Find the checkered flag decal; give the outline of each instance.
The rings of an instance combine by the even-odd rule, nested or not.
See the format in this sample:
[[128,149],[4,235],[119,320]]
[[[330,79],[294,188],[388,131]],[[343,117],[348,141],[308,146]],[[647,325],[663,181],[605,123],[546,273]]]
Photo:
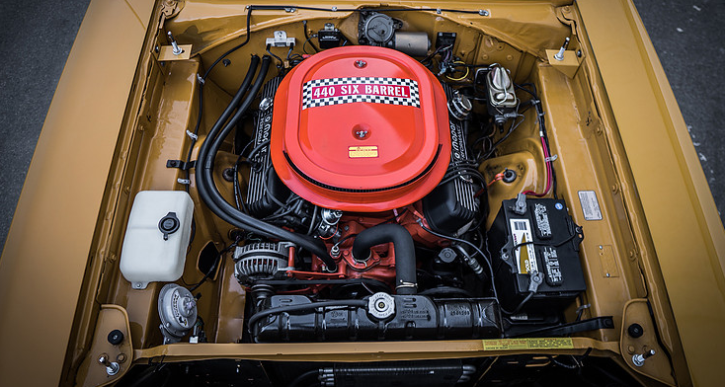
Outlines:
[[[313,80],[306,82],[303,86],[303,109],[324,106],[328,106],[349,103],[362,102],[388,104],[406,106],[420,107],[420,101],[419,90],[417,81],[408,79],[377,77],[352,77],[348,78],[334,78]],[[408,88],[409,92],[409,97],[402,96],[382,95],[387,93],[376,93],[378,94],[365,93],[364,87],[358,92],[345,95],[335,95],[327,97],[317,98],[313,97],[314,88],[334,86],[329,90],[338,90],[337,86],[343,86],[352,87],[353,85],[374,86],[380,89],[390,86],[398,87],[403,86]]]

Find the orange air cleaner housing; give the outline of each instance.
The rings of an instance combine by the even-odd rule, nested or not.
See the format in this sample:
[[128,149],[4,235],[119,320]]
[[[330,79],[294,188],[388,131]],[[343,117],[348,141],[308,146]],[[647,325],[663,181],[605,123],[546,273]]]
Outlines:
[[351,46],[325,50],[304,60],[284,77],[275,95],[270,148],[273,165],[280,179],[296,194],[318,206],[352,212],[381,212],[404,206],[417,201],[433,190],[443,177],[450,161],[451,143],[446,97],[443,88],[431,72],[413,58],[392,49],[363,46]]

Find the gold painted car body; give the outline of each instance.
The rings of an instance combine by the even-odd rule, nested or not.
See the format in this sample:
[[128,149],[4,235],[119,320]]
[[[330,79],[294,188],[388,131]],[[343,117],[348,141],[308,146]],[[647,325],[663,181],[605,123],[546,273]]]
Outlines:
[[[155,300],[161,285],[152,283],[146,291],[132,291],[118,271],[120,248],[133,194],[144,189],[179,189],[180,171],[166,169],[165,160],[182,159],[188,149],[187,124],[196,120],[197,72],[245,36],[246,7],[221,1],[127,1],[93,0],[82,24],[46,119],[0,262],[0,385],[98,385],[116,380],[133,365],[163,358],[167,362],[220,358],[269,360],[342,361],[492,357],[516,353],[581,354],[591,347],[593,356],[611,357],[645,385],[720,385],[725,344],[725,233],[679,109],[651,43],[630,0],[485,2],[488,16],[425,12],[408,15],[405,21],[423,31],[443,24],[465,36],[458,51],[473,62],[499,61],[523,78],[532,77],[539,84],[550,130],[562,191],[574,218],[586,231],[582,252],[592,316],[614,315],[617,332],[597,331],[574,337],[570,346],[545,350],[508,345],[494,349],[481,340],[402,342],[283,344],[235,344],[241,331],[244,292],[229,274],[230,261],[210,286],[223,290],[218,301],[200,305],[200,314],[218,316],[213,343],[158,345]],[[297,10],[293,12],[259,11],[253,16],[251,44],[229,57],[236,64],[257,51],[268,32],[281,25],[301,34],[301,19],[320,25],[325,19],[345,19],[351,14]],[[215,73],[203,117],[207,128],[225,105],[241,70]],[[548,62],[546,49],[556,49],[571,30],[577,39],[569,50],[582,50],[572,77]],[[161,61],[154,47],[167,45],[163,31],[172,30],[178,40],[193,47],[189,60]],[[524,132],[515,135],[505,151],[510,163],[525,169],[535,152]],[[585,221],[576,196],[581,189],[594,190],[601,202],[605,222]],[[226,242],[229,226],[202,210],[207,227],[198,231],[200,241]],[[96,362],[98,355],[114,351],[127,356],[118,375],[110,378]],[[642,369],[631,365],[631,353],[654,347],[670,356],[655,356]],[[130,339],[120,348],[109,347],[102,334],[111,328],[123,330]],[[623,332],[633,321],[649,325],[648,334],[636,341]],[[363,2],[304,1],[295,6],[379,6]],[[426,1],[398,1],[393,6],[436,8],[438,3]],[[480,2],[450,1],[446,8],[478,10]],[[491,190],[492,202],[512,197],[513,191]],[[189,281],[199,280],[196,260],[188,259]],[[492,161],[481,166],[486,178],[496,169]],[[198,256],[205,243],[193,244],[189,256]],[[192,193],[198,209],[202,204]]]

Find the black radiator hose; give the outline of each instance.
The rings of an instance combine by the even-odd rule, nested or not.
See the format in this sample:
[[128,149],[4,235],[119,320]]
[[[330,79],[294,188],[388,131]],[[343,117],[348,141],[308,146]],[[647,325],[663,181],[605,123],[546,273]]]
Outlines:
[[396,293],[400,295],[411,295],[417,293],[416,261],[414,243],[410,234],[403,226],[396,224],[383,224],[372,227],[361,232],[355,239],[353,246],[353,258],[360,260],[365,260],[371,255],[370,248],[377,245],[385,243],[393,243],[395,256],[396,278]]
[[292,242],[299,246],[307,249],[319,257],[327,266],[329,270],[336,270],[337,266],[322,242],[300,234],[290,232],[257,219],[241,212],[227,202],[220,194],[213,180],[213,169],[215,157],[224,140],[235,127],[255,99],[264,82],[272,59],[265,55],[262,61],[262,65],[259,73],[247,96],[221,132],[220,130],[239,102],[239,100],[248,88],[259,61],[258,57],[253,56],[250,68],[239,90],[228,107],[221,115],[208,134],[199,151],[196,173],[196,182],[199,195],[212,212],[228,223],[263,236]]

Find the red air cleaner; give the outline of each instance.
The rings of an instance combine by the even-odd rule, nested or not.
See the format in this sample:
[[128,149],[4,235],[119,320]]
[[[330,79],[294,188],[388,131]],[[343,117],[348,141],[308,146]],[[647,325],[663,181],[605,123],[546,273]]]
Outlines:
[[270,149],[274,167],[281,180],[295,193],[312,203],[323,207],[356,212],[379,212],[401,207],[419,200],[433,189],[443,177],[450,161],[451,143],[446,97],[443,88],[433,74],[413,58],[392,49],[363,46],[351,46],[326,50],[305,60],[294,68],[282,81],[275,96]]

